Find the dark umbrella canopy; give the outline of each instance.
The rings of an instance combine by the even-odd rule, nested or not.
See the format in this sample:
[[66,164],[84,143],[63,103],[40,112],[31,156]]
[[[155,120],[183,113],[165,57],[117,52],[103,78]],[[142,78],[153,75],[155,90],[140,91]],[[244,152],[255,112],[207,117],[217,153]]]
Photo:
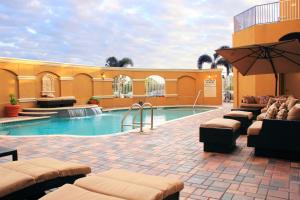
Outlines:
[[215,51],[227,60],[243,75],[271,74],[271,73],[275,74],[276,80],[276,92],[277,90],[277,83],[278,73],[287,73],[300,72],[300,44],[298,40],[292,40],[286,41],[272,43],[251,45],[247,46],[232,48],[215,50]]

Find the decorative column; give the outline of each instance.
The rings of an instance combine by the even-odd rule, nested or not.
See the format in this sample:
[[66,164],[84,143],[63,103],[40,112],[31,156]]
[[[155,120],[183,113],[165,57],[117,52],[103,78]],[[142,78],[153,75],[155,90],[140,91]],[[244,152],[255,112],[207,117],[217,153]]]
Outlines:
[[20,75],[16,78],[18,78],[19,99],[19,102],[22,103],[35,102],[36,100],[36,93],[35,84],[36,76],[26,76]]
[[113,98],[113,90],[112,86],[113,80],[112,78],[93,78],[93,96],[96,96],[102,99],[108,99]]
[[70,96],[74,96],[73,91],[73,82],[74,78],[72,77],[60,77],[60,82],[61,92],[61,96],[63,97]]
[[133,97],[136,98],[142,98],[146,97],[145,90],[145,79],[132,79],[133,81]]

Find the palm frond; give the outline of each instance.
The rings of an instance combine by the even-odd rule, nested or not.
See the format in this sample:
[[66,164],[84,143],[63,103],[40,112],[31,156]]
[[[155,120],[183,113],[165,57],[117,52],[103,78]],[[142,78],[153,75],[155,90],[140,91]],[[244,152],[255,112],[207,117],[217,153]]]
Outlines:
[[124,58],[120,60],[119,63],[119,67],[124,67],[129,65],[133,66],[134,65],[132,60],[129,58]]
[[198,62],[197,63],[198,69],[202,69],[203,64],[206,63],[212,63],[213,62],[212,58],[208,55],[206,54],[201,55],[198,59]]
[[227,77],[229,74],[232,70],[232,66],[226,59],[222,58],[221,58],[216,62],[216,66],[217,66],[221,65],[225,67],[226,69]]

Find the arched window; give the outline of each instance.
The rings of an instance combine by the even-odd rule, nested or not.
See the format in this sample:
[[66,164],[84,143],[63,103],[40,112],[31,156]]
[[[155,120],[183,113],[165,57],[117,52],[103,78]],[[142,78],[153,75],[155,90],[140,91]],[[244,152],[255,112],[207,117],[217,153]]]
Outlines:
[[120,75],[115,77],[114,76],[113,83],[113,87],[114,97],[121,98],[131,98],[132,96],[132,81],[130,77],[124,75]]
[[161,76],[155,75],[154,75],[147,77],[145,80],[146,95],[152,97],[157,97],[164,96],[165,94],[165,80]]
[[42,97],[54,97],[55,89],[54,81],[55,77],[53,75],[46,73],[48,74],[45,74],[42,78]]

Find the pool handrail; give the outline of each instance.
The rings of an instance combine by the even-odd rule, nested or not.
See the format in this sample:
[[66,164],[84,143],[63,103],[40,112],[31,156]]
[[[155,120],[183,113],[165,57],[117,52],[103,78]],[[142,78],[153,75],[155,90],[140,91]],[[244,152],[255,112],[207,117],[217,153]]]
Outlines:
[[[143,124],[148,124],[150,123],[143,122],[143,111],[146,106],[150,107],[151,111],[151,120],[150,124],[151,126],[151,130],[153,130],[153,107],[151,103],[150,103],[147,102],[142,105],[141,105],[137,103],[132,104],[131,106],[122,119],[121,124],[121,129],[122,133],[124,130],[124,126],[132,126],[134,128],[138,123],[140,126],[140,131],[142,134],[143,130]],[[138,110],[136,114],[134,116],[132,120],[132,124],[124,124],[124,122],[128,116],[134,108],[137,108]],[[135,122],[135,121],[137,117],[138,113],[140,113],[140,122]]]

